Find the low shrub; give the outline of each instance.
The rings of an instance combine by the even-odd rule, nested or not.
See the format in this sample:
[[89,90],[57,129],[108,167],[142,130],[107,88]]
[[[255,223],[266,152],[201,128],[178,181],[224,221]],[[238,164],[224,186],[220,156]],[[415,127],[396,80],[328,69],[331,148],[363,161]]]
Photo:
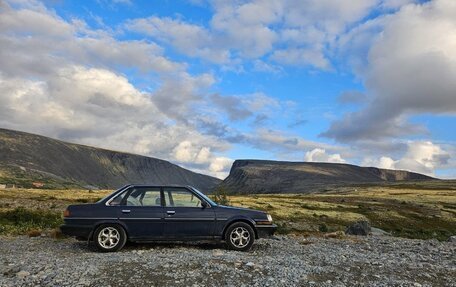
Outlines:
[[323,224],[320,224],[318,229],[319,229],[320,232],[327,232],[329,231],[328,227],[325,223],[321,223]]
[[230,203],[230,202],[227,195],[227,191],[222,187],[218,187],[211,196],[211,200],[212,198],[217,204],[224,205],[229,205]]
[[285,223],[283,223],[277,222],[277,228],[276,233],[279,234],[288,234],[293,230]]
[[55,228],[62,224],[62,217],[60,212],[55,212],[43,210],[31,210],[23,208],[16,208],[10,210],[0,211],[0,226],[3,226],[0,229],[0,233],[13,234],[26,234],[30,232],[32,235],[37,232],[31,232],[34,230],[41,230],[51,228]]

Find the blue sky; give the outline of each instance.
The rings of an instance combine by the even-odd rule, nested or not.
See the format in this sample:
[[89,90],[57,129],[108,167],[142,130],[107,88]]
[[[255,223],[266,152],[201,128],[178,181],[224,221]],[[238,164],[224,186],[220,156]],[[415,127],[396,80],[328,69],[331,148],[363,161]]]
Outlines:
[[193,170],[224,178],[234,159],[245,158],[348,163],[366,166],[408,170],[448,178],[456,177],[455,143],[456,109],[456,4],[450,0],[428,1],[396,0],[360,0],[351,2],[306,0],[260,1],[42,1],[6,1],[0,5],[0,93],[0,126],[38,133],[70,141],[166,159]]

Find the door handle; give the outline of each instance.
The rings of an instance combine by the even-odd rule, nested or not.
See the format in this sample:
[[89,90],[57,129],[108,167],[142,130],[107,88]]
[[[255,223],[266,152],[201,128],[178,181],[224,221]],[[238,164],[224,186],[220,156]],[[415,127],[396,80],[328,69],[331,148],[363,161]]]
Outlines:
[[170,216],[175,214],[175,211],[167,211],[167,214]]
[[130,213],[132,211],[128,210],[122,210],[122,213]]

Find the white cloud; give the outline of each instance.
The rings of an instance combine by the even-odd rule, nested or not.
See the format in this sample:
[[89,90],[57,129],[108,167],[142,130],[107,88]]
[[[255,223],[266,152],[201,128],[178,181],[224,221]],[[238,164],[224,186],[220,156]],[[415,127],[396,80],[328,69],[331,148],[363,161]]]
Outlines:
[[[347,150],[347,148],[319,142],[308,140],[299,136],[272,129],[260,128],[249,134],[242,134],[240,142],[250,145],[257,149],[269,151],[273,153],[275,158],[294,161],[298,158],[302,158],[303,151],[307,150],[322,149],[331,154],[344,154]],[[336,160],[337,156],[332,157],[332,159]]]
[[229,60],[230,54],[228,50],[208,31],[202,26],[186,23],[180,20],[176,20],[169,18],[161,18],[153,16],[153,17],[129,20],[124,24],[127,30],[139,32],[170,44],[183,54],[193,57],[198,57],[217,63],[223,63]]
[[233,162],[233,160],[229,158],[225,157],[216,157],[212,160],[210,164],[209,169],[213,175],[218,177],[221,178],[225,178],[228,176],[229,170]]
[[222,157],[216,156],[211,152],[209,147],[202,147],[195,145],[189,140],[185,140],[178,144],[173,150],[174,158],[181,163],[188,164],[194,167],[198,170],[198,167],[209,165],[208,170],[210,174],[216,176],[220,178],[225,178],[228,174],[228,170],[232,164],[233,160],[226,157]]
[[212,108],[205,107],[205,109],[214,111],[214,116],[221,111],[228,115],[229,119],[232,121],[236,121],[245,120],[254,117],[256,121],[260,118],[266,120],[272,116],[283,111],[286,104],[274,98],[268,96],[263,93],[255,93],[240,95],[232,95],[224,96],[217,94],[210,95],[210,103],[219,109],[215,110]]
[[169,117],[158,109],[152,100],[153,96],[139,91],[125,78],[107,70],[77,66],[61,69],[58,74],[47,81],[39,81],[5,78],[0,77],[0,99],[1,105],[0,122],[1,126],[34,132],[81,143],[168,159],[191,168],[196,163],[201,170],[207,169],[209,174],[220,176],[230,168],[223,165],[224,170],[215,169],[213,165],[220,166],[220,158],[210,151],[214,150],[220,152],[228,149],[228,144],[211,136],[205,136],[191,126],[182,124],[178,125],[169,122]]
[[253,63],[253,70],[259,72],[267,72],[275,74],[279,74],[283,73],[283,68],[282,68],[279,66],[273,65],[261,60],[255,60]]
[[[186,65],[171,61],[162,55],[162,49],[156,44],[143,41],[124,41],[116,39],[106,31],[92,30],[80,20],[66,21],[38,2],[15,3],[14,8],[2,1],[0,13],[0,126],[41,134],[80,143],[167,159],[191,168],[204,171],[220,177],[230,169],[218,155],[230,147],[226,141],[200,132],[188,120],[193,105],[204,100],[204,93],[216,81],[211,74],[190,75],[185,69]],[[117,70],[122,67],[138,69],[154,85],[147,92],[139,89]],[[181,154],[173,152],[183,142],[188,142],[200,152],[189,161]]]
[[361,110],[347,114],[343,119],[334,122],[324,135],[342,141],[354,141],[362,139],[375,140],[412,134],[422,134],[426,131],[425,127],[408,122],[408,116],[425,113],[436,114],[456,114],[456,102],[454,93],[456,86],[456,38],[447,36],[456,33],[456,2],[451,0],[437,0],[420,4],[412,4],[405,6],[395,14],[382,18],[374,24],[371,22],[366,24],[368,28],[358,29],[356,33],[352,34],[348,43],[353,43],[358,36],[362,39],[372,39],[368,42],[367,62],[358,61],[357,69],[360,78],[364,80],[367,91],[371,96],[371,101]]
[[[210,2],[214,12],[208,26],[167,18],[160,18],[155,16],[130,20],[125,24],[126,28],[148,36],[171,45],[180,52],[191,57],[198,57],[216,63],[224,63],[230,65],[237,65],[240,59],[253,61],[257,67],[270,69],[270,64],[257,66],[262,57],[271,59],[281,65],[312,66],[322,69],[329,69],[331,65],[327,55],[338,37],[342,35],[350,25],[361,20],[380,4],[381,0],[361,0],[351,1],[349,6],[344,1],[314,0],[287,0],[283,1],[275,0],[268,1],[254,0],[252,1],[216,1]],[[400,4],[395,2],[386,6],[395,7]]]
[[386,9],[394,9],[399,8],[408,4],[419,2],[419,0],[383,0],[381,6]]
[[330,154],[326,153],[325,149],[317,148],[314,149],[306,152],[304,159],[305,161],[310,162],[320,162],[341,163],[345,163],[346,161],[342,158],[340,154]]
[[330,66],[329,62],[326,58],[322,51],[317,50],[313,49],[301,48],[287,48],[289,49],[277,50],[271,55],[271,59],[282,64],[293,66],[302,66],[311,65],[317,68],[322,69],[328,69]]
[[162,49],[154,43],[134,40],[118,41],[108,32],[100,30],[90,30],[82,20],[74,19],[70,22],[66,21],[42,5],[35,2],[35,6],[30,6],[27,2],[14,9],[5,3],[0,11],[0,47],[0,65],[2,73],[8,76],[41,76],[54,72],[53,69],[58,68],[65,64],[96,66],[113,69],[121,67],[133,68],[145,73],[151,72],[159,74],[183,71],[184,65],[166,59],[162,54]]
[[338,102],[342,104],[356,104],[363,103],[367,101],[367,96],[359,91],[346,91],[342,93],[341,93],[338,98]]
[[[92,29],[81,19],[65,20],[39,2],[23,1],[12,4],[0,0],[0,125],[35,132],[68,140],[169,159],[195,170],[223,177],[228,171],[231,159],[221,156],[234,143],[249,145],[256,149],[271,151],[279,158],[293,159],[307,151],[305,160],[339,162],[358,157],[353,150],[366,142],[384,144],[378,139],[425,132],[424,128],[407,122],[408,116],[419,113],[454,114],[456,110],[454,98],[456,71],[456,42],[451,35],[456,33],[456,5],[454,1],[440,0],[415,5],[406,0],[359,0],[349,3],[328,0],[274,1],[211,1],[214,14],[208,25],[176,19],[155,16],[127,21],[117,31]],[[286,117],[286,104],[260,92],[234,95],[208,95],[217,79],[214,73],[189,74],[187,63],[172,61],[166,57],[162,44],[172,46],[180,53],[223,65],[220,69],[243,69],[244,61],[251,61],[253,69],[278,73],[284,71],[281,65],[310,66],[320,69],[331,69],[333,56],[343,54],[365,86],[366,96],[348,93],[339,98],[344,102],[362,102],[361,109],[333,123],[326,135],[341,141],[359,144],[353,149],[311,141],[276,129],[273,125],[267,129],[258,128],[258,123],[264,123],[275,116]],[[427,142],[405,144],[406,152],[400,156],[394,153],[381,157],[381,153],[364,149],[368,155],[377,155],[371,162],[377,166],[408,169],[430,173],[443,166],[448,154],[443,147]],[[120,40],[115,37],[126,29],[147,35],[147,40]],[[233,121],[249,121],[257,123],[252,131],[226,122]],[[386,14],[364,22],[365,17],[379,10]],[[121,71],[127,70],[140,80],[134,84]]]
[[448,164],[450,157],[449,153],[444,150],[440,146],[429,141],[412,141],[407,144],[407,150],[403,156],[396,160],[386,156],[383,156],[377,160],[369,158],[364,159],[362,165],[367,166],[374,166],[387,169],[398,169],[421,173],[426,175],[435,176],[435,170],[444,167]]
[[174,156],[178,161],[183,162],[190,162],[203,163],[208,161],[210,154],[210,150],[206,147],[202,147],[194,146],[191,141],[187,140],[178,144],[173,150]]

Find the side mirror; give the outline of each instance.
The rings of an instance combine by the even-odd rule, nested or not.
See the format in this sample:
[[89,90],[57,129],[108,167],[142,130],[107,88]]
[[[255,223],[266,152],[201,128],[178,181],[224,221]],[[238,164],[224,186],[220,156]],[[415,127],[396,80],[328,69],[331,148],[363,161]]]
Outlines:
[[201,201],[201,205],[203,209],[208,207],[208,206],[207,202],[203,201]]

